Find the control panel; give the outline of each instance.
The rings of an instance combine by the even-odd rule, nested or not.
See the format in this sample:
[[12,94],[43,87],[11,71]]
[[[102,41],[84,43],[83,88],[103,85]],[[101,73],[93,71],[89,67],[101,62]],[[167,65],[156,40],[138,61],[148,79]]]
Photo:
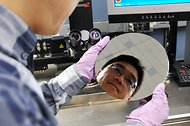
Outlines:
[[109,15],[109,22],[112,23],[118,23],[118,22],[122,23],[139,22],[146,22],[163,21],[182,21],[186,20],[190,18],[189,12],[178,12],[172,13],[174,12],[170,12],[166,13],[148,13],[136,14],[120,15]]
[[174,69],[174,74],[173,72],[174,78],[179,86],[190,86],[190,64],[186,65],[188,64],[180,63],[174,63],[173,67]]
[[142,15],[141,18],[143,20],[165,20],[163,21],[168,20],[175,19],[176,17],[175,13],[169,13],[165,14],[164,12],[164,14],[160,13],[158,14],[152,14]]
[[135,22],[133,23],[128,23],[129,32],[152,32],[153,30],[152,26],[151,28],[151,23],[149,22]]
[[54,37],[45,39],[41,39],[37,40],[35,52],[35,54],[50,54],[48,53],[54,54],[61,53],[67,55],[69,55],[68,48],[69,47],[67,43],[67,39],[62,36],[56,36],[58,37]]

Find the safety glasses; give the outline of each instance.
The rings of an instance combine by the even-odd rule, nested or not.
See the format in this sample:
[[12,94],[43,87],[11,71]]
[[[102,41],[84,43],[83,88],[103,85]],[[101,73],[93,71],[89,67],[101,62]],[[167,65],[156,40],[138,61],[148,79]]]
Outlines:
[[137,85],[137,81],[134,76],[135,75],[131,74],[127,76],[125,73],[125,67],[123,65],[119,64],[111,64],[110,67],[112,71],[112,73],[116,76],[120,76],[124,75],[124,83],[133,91],[136,89]]

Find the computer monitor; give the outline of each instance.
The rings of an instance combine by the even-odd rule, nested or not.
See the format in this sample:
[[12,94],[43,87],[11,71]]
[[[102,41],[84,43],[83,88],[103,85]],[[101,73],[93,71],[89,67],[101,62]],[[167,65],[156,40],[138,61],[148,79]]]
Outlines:
[[108,18],[110,23],[118,23],[137,22],[156,21],[176,21],[189,20],[190,18],[190,0],[107,0],[108,8]]

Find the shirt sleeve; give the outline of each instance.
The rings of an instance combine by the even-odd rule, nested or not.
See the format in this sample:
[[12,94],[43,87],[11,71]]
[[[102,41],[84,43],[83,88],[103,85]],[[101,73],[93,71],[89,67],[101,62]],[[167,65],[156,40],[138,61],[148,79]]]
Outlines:
[[128,122],[126,121],[124,125],[125,126],[145,126],[143,124],[138,122],[132,121]]
[[0,76],[0,86],[1,84],[0,93],[0,126],[34,126],[41,125],[52,126],[56,126],[58,125],[53,114],[49,111],[48,107],[37,93],[32,90],[26,85],[17,79],[12,76],[10,76],[5,74]]
[[52,79],[48,82],[42,82],[42,83],[41,87],[45,98],[50,107],[54,112],[56,114],[58,111],[61,105],[65,104],[63,103],[67,103],[71,100],[72,96],[77,94],[89,81],[87,78],[81,76],[76,69],[75,64],[73,64],[56,77]]

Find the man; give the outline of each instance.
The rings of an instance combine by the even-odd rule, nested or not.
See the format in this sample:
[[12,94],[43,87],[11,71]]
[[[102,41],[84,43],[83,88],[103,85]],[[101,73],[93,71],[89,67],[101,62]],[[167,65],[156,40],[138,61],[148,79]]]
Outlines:
[[116,98],[121,99],[128,99],[128,100],[137,92],[141,85],[143,78],[144,74],[143,67],[138,59],[132,56],[126,55],[120,55],[110,60],[103,66],[101,71],[99,72],[97,76],[97,80],[100,85],[107,93]]
[[[110,95],[116,98],[123,99],[128,99],[128,100],[137,92],[141,85],[144,76],[143,67],[138,59],[132,56],[126,55],[119,55],[119,56],[112,59],[105,63],[102,68],[98,73],[96,79],[98,82],[101,88],[102,88]],[[157,126],[161,125],[162,122],[166,120],[169,114],[169,110],[167,98],[165,92],[165,84],[161,83],[154,89],[151,100],[145,104],[145,102],[142,103],[140,107],[135,110],[128,116],[127,115],[126,125],[135,126]],[[95,60],[93,60],[95,56],[94,54],[97,54],[97,50],[98,44],[100,47],[100,43],[104,43],[101,41],[94,46],[89,49],[76,64],[77,67],[78,65],[78,70],[80,70],[82,76],[93,79],[93,78],[94,77],[89,75],[94,75],[94,72]]]
[[[23,126],[33,125],[48,126],[57,126],[57,123],[51,109],[56,113],[59,109],[60,105],[70,101],[70,99],[94,77],[94,65],[96,58],[101,51],[107,44],[109,41],[109,37],[104,38],[87,52],[88,56],[84,55],[79,62],[71,66],[59,75],[48,82],[49,83],[44,82],[40,89],[37,82],[27,67],[29,66],[29,62],[27,62],[29,54],[34,50],[36,43],[36,38],[34,33],[44,35],[51,35],[57,33],[64,20],[67,19],[77,5],[80,0],[22,0],[16,1],[4,0],[0,0],[0,64],[0,110],[1,114],[0,119],[0,125],[5,126],[12,126],[16,125]],[[137,121],[131,117],[132,122]],[[162,102],[158,102],[158,104],[162,104]],[[142,119],[140,116],[138,121]],[[136,118],[135,114],[132,115]],[[48,109],[50,106],[51,110]],[[49,106],[46,104],[49,103]]]

